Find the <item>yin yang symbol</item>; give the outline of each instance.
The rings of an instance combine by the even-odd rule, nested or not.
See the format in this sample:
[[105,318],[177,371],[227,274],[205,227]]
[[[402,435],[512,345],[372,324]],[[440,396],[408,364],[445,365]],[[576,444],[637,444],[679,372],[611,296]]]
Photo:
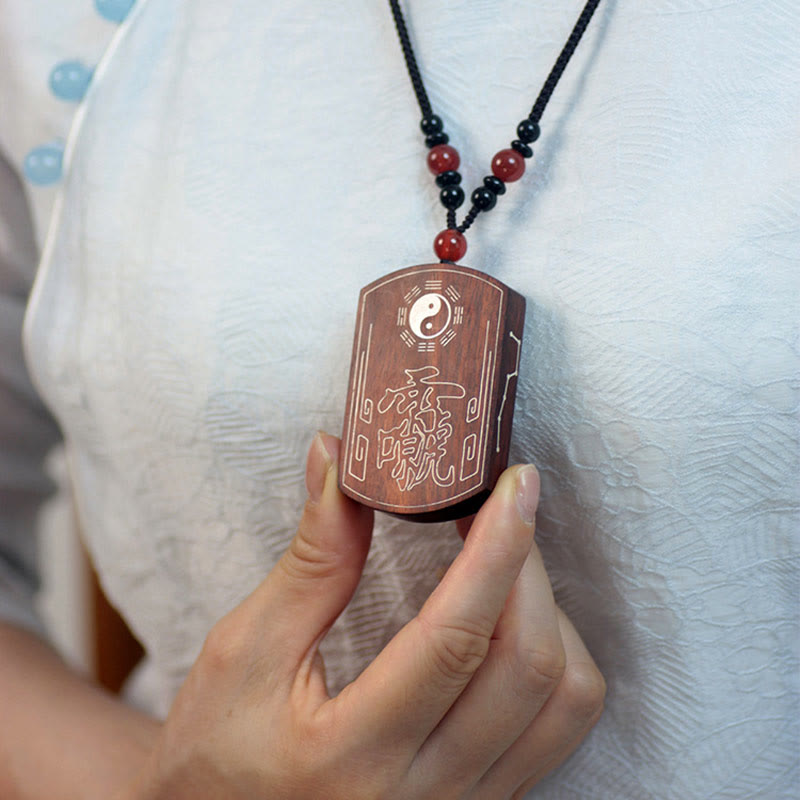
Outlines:
[[446,331],[450,324],[451,318],[451,307],[449,302],[443,295],[436,293],[427,293],[418,298],[411,307],[409,314],[409,326],[411,330],[419,339],[434,339]]

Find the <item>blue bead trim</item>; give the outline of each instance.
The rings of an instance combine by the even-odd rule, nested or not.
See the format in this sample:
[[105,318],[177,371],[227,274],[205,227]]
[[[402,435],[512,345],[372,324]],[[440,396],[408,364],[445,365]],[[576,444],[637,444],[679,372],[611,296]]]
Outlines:
[[[58,182],[62,178],[63,160],[63,143],[51,143],[33,148],[25,157],[23,163],[23,175],[32,183],[39,186],[47,186]],[[49,77],[49,85],[54,96],[62,100],[78,103],[85,96],[94,71],[76,59],[58,63],[51,71]],[[111,22],[120,23],[126,19],[136,0],[94,0],[95,9],[105,19]]]
[[79,61],[72,60],[59,63],[52,70],[49,77],[49,86],[54,95],[60,99],[67,101],[77,102],[83,99],[92,77],[92,70]]
[[63,145],[55,143],[35,147],[26,155],[23,165],[23,172],[25,176],[31,183],[41,186],[51,185],[59,181],[62,175]]
[[94,0],[96,11],[104,18],[112,22],[119,23],[123,21],[127,16],[134,4],[135,0]]

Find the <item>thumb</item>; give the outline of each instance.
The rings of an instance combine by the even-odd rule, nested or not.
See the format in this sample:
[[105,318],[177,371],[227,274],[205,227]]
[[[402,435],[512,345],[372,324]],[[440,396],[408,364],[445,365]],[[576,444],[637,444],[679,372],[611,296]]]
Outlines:
[[271,614],[270,627],[282,634],[281,649],[289,660],[302,660],[308,655],[349,602],[358,584],[370,545],[373,515],[372,511],[342,495],[337,486],[337,467],[340,442],[336,437],[320,432],[315,436],[309,451],[306,472],[306,482],[309,495],[297,532],[289,546],[263,584],[265,607]]

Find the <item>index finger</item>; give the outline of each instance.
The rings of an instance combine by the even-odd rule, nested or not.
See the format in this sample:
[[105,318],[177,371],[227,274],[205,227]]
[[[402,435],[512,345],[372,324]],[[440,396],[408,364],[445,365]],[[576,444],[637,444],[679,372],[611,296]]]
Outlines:
[[512,587],[530,550],[534,531],[533,520],[539,492],[538,474],[531,465],[507,469],[476,518],[463,549],[416,617],[401,630],[356,681],[349,686],[335,699],[344,715],[352,714],[369,743],[377,747],[408,745],[416,752],[461,694],[485,658],[492,635]]

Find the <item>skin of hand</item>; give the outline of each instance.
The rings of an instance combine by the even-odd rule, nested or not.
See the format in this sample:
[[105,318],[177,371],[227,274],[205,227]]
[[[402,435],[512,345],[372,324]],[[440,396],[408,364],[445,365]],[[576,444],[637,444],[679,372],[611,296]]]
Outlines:
[[0,623],[0,784],[0,799],[12,800],[106,800],[138,774],[157,740],[161,725],[157,721],[133,709],[71,670],[51,648],[34,634],[8,624]]
[[262,584],[212,629],[171,710],[145,768],[118,800],[256,800],[316,800],[517,798],[573,751],[601,715],[605,688],[603,678],[570,622],[557,608],[533,535],[539,483],[534,467],[520,466],[508,469],[472,523],[463,548],[418,615],[406,625],[356,680],[333,699],[327,692],[319,644],[356,589],[371,542],[372,512],[343,496],[337,489],[338,439],[319,433],[311,446],[305,475],[309,496],[295,539]]

